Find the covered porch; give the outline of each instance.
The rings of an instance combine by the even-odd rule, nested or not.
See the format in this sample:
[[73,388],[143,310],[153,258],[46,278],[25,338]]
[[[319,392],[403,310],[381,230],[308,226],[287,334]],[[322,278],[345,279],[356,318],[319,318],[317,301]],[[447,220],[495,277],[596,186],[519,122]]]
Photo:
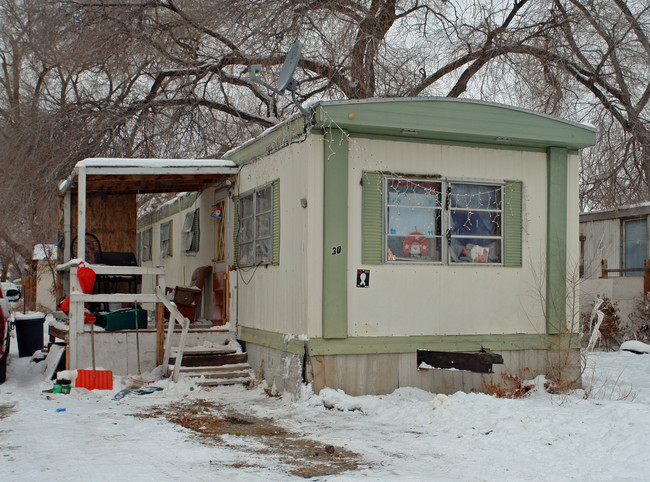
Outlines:
[[[165,268],[158,266],[143,267],[138,263],[136,235],[137,208],[136,199],[137,194],[158,193],[199,192],[208,187],[222,182],[237,173],[237,167],[230,161],[211,159],[130,159],[96,158],[78,162],[71,174],[60,186],[62,201],[60,231],[63,247],[59,252],[57,297],[59,301],[69,294],[69,324],[57,323],[50,329],[50,337],[63,339],[66,349],[66,369],[86,368],[91,362],[91,339],[85,319],[85,306],[105,313],[117,308],[132,307],[146,310],[146,329],[139,324],[137,310],[134,314],[138,329],[122,329],[111,331],[94,331],[96,364],[118,375],[150,370],[162,364],[167,368],[170,357],[180,361],[183,352],[171,354],[171,346],[189,347],[201,345],[223,345],[232,334],[228,328],[191,329],[189,321],[165,295]],[[76,274],[81,261],[94,270],[102,287],[91,294],[82,291]],[[163,304],[171,314],[166,329]],[[102,246],[99,256],[95,244]]]

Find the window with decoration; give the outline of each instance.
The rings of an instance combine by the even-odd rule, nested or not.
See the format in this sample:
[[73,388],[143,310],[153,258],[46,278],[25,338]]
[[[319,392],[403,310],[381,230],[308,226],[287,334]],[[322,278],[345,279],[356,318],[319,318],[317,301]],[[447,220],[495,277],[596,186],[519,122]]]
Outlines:
[[385,221],[384,262],[455,263],[469,263],[502,264],[503,241],[504,183],[440,179],[424,179],[400,177],[386,177],[384,197]]

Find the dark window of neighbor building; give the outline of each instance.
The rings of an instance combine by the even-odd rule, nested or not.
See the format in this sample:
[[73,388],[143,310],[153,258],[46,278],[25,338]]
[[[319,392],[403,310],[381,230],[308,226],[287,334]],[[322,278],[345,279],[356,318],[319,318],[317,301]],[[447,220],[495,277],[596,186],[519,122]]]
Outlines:
[[[635,268],[643,268],[648,257],[648,235],[647,218],[642,218],[624,221],[624,266],[626,269]],[[644,276],[642,271],[624,273],[627,276]]]

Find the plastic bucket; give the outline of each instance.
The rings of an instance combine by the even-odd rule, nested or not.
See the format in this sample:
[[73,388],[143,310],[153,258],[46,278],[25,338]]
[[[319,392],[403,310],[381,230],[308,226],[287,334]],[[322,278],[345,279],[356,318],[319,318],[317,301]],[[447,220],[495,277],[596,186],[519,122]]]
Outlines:
[[24,357],[31,356],[37,351],[42,349],[44,341],[43,332],[43,326],[46,316],[42,313],[33,313],[29,314],[15,313],[15,323],[19,357]]

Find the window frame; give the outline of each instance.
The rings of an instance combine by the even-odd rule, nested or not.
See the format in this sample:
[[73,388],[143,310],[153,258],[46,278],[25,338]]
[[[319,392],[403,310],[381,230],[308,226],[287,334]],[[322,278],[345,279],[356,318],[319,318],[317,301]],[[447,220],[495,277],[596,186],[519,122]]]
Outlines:
[[[160,254],[162,258],[172,257],[173,253],[173,220],[169,220],[160,224]],[[165,227],[168,227],[168,239],[164,239],[164,231]],[[165,249],[164,243],[167,242],[167,246]]]
[[[420,263],[427,264],[443,264],[445,257],[445,245],[446,243],[444,233],[444,184],[442,178],[414,177],[402,177],[388,176],[384,178],[384,198],[383,205],[384,225],[385,227],[383,235],[383,255],[384,263],[396,264],[416,264]],[[391,229],[389,207],[397,207],[399,210],[400,203],[389,203],[389,184],[393,181],[406,182],[407,184],[432,183],[440,184],[440,190],[439,194],[440,198],[439,205],[431,207],[425,206],[411,206],[411,208],[420,209],[427,209],[440,212],[440,233],[429,236],[425,234],[421,237],[439,239],[441,244],[440,260],[433,260],[419,259],[416,261],[410,261],[391,252],[389,245],[389,237],[410,237],[414,233],[410,233],[406,236],[395,233],[390,233]],[[396,259],[390,260],[391,255]]]
[[[189,253],[196,253],[199,251],[200,233],[200,226],[199,207],[194,210],[186,213],[185,216],[183,226],[183,248],[186,254]],[[191,219],[191,223],[187,221]]]
[[[237,200],[238,206],[238,227],[237,246],[238,258],[237,262],[239,267],[250,267],[264,265],[268,266],[274,264],[274,251],[276,248],[274,245],[274,228],[275,216],[274,209],[275,183],[271,182],[260,186],[239,195]],[[270,248],[266,259],[258,259],[258,251],[257,247],[259,241],[266,241]],[[264,216],[270,216],[270,220],[268,223],[268,233],[263,235],[258,235],[258,221]],[[242,234],[243,226],[245,221],[251,221],[252,234],[249,240],[242,242],[243,237]],[[252,261],[242,261],[243,245],[252,245],[253,256]],[[268,190],[268,197],[267,195],[268,204],[267,209],[259,210],[259,194]],[[249,196],[251,199],[252,212],[249,216],[244,216],[244,210],[241,205]]]
[[[506,234],[504,226],[506,198],[506,180],[464,178],[432,176],[402,176],[394,174],[389,176],[383,176],[382,210],[384,228],[382,234],[382,264],[397,264],[412,265],[416,264],[460,266],[505,266],[505,242]],[[404,259],[390,259],[388,237],[396,235],[390,233],[390,227],[389,207],[394,206],[394,203],[389,203],[389,183],[395,180],[417,183],[438,183],[441,187],[440,207],[430,208],[440,211],[440,235],[435,234],[430,238],[441,239],[440,260],[429,260],[421,258],[412,261]],[[451,187],[455,185],[477,185],[498,186],[500,190],[498,202],[499,209],[480,209],[474,211],[470,208],[452,208],[451,203]],[[464,236],[453,233],[452,211],[482,212],[497,213],[500,219],[499,234],[492,236]],[[494,239],[499,241],[499,261],[493,261],[477,262],[453,260],[451,244],[453,239]]]
[[[621,233],[622,237],[621,248],[621,265],[624,269],[643,268],[643,266],[628,266],[627,258],[628,254],[627,226],[629,222],[645,222],[646,241],[646,252],[644,260],[650,258],[650,223],[648,223],[648,216],[636,216],[622,219],[622,226]],[[645,274],[642,272],[624,272],[623,277],[641,277]]]
[[142,244],[141,242],[142,250],[141,261],[143,262],[152,261],[152,240],[153,236],[152,235],[153,231],[151,227],[142,231]]
[[[446,219],[448,223],[448,233],[449,239],[498,239],[499,245],[499,262],[467,262],[452,260],[451,241],[446,242],[447,248],[447,260],[448,264],[461,265],[488,265],[499,266],[504,264],[504,213],[505,181],[462,179],[455,178],[446,180],[447,189],[452,188],[452,190],[447,192],[447,196],[454,196],[452,185],[469,185],[498,186],[500,191],[498,203],[501,206],[497,209],[473,208],[466,208],[460,207],[452,208],[450,198],[446,201],[447,207]],[[465,236],[452,233],[452,211],[494,213],[498,213],[499,217],[499,235],[493,235],[487,236],[483,235]]]

